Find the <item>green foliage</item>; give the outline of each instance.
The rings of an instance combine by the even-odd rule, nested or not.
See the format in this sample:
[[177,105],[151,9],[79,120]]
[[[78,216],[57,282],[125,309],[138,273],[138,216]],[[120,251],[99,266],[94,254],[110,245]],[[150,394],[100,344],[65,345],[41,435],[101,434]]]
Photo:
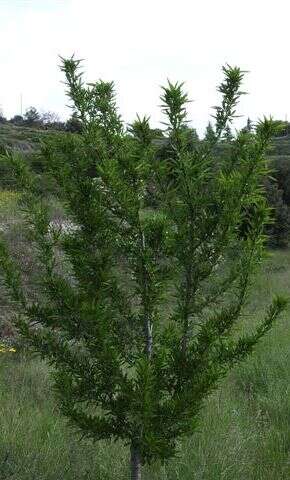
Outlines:
[[[282,193],[284,203],[288,206],[290,206],[290,156],[284,156],[279,155],[271,162],[272,172],[272,176],[275,180],[279,189]],[[289,150],[290,152],[290,146],[288,146]]]
[[[188,148],[185,125],[188,98],[181,84],[170,84],[162,89],[162,110],[166,117],[166,134],[171,153],[167,162],[158,160],[148,118],[138,119],[126,131],[117,111],[113,83],[98,82],[86,85],[79,70],[80,62],[73,59],[63,60],[69,96],[73,102],[73,108],[83,125],[82,135],[63,134],[44,140],[42,151],[48,169],[58,188],[71,228],[62,228],[51,223],[51,214],[39,187],[38,181],[20,156],[10,152],[6,156],[23,191],[23,210],[32,241],[36,249],[40,275],[39,284],[43,300],[33,301],[23,292],[20,273],[12,259],[5,243],[1,243],[0,266],[5,284],[13,299],[19,306],[18,329],[34,348],[54,366],[54,380],[61,410],[86,437],[93,439],[121,439],[132,446],[132,466],[140,457],[143,464],[175,455],[177,438],[193,433],[204,401],[231,367],[249,354],[261,337],[267,333],[287,302],[278,297],[273,300],[257,330],[238,339],[232,336],[232,331],[243,314],[252,276],[264,256],[264,226],[269,217],[261,181],[268,170],[263,156],[272,134],[272,119],[259,122],[256,134],[239,134],[232,144],[232,157],[216,162],[213,148],[235,114],[243,73],[238,68],[224,67],[225,80],[219,88],[222,98],[221,107],[216,107],[216,125],[212,142],[196,142],[193,149]],[[255,205],[244,236],[239,234],[245,209]],[[146,204],[148,190],[153,184],[156,198],[156,212]]]
[[[144,467],[142,473],[143,480],[243,480],[247,478],[253,480],[289,480],[288,441],[290,433],[289,402],[290,396],[289,387],[289,317],[287,311],[268,337],[258,345],[254,354],[230,373],[220,384],[219,390],[205,401],[198,430],[192,436],[179,441],[179,455],[161,468],[159,463]],[[0,412],[1,418],[0,441],[0,453],[1,475],[3,479],[11,477],[15,480],[30,480],[34,478],[45,480],[70,479],[102,480],[129,479],[127,460],[128,450],[121,441],[114,444],[106,441],[91,444],[87,441],[80,442],[74,432],[67,428],[54,399],[47,364],[37,358],[22,354],[16,353],[2,354],[0,365]],[[255,285],[247,307],[247,315],[239,330],[252,329],[260,322],[260,314],[273,294],[290,289],[290,250],[274,250],[255,279]]]
[[273,137],[281,137],[286,136],[290,134],[290,123],[286,121],[279,120],[275,120],[276,130],[274,133]]
[[34,107],[29,107],[31,108],[27,109],[24,115],[24,120],[27,125],[31,126],[39,124],[39,123],[41,120],[40,115],[36,108]]
[[67,121],[65,125],[66,132],[67,131],[73,133],[81,133],[82,129],[82,123],[78,118],[76,114],[74,113]]
[[209,122],[206,128],[205,137],[204,135],[204,140],[210,144],[214,144],[216,141],[216,137],[214,129],[211,122]]
[[272,215],[273,218],[271,223],[267,227],[267,232],[269,236],[269,243],[271,246],[283,248],[288,246],[289,239],[290,235],[290,209],[288,205],[284,202],[283,197],[283,191],[279,189],[277,183],[273,181],[268,181],[266,184],[266,192],[269,204],[273,208]]
[[0,124],[4,124],[7,123],[7,120],[3,113],[2,109],[1,108],[0,106]]
[[254,129],[253,123],[252,121],[248,116],[247,121],[247,122],[245,126],[246,127],[243,127],[242,131],[245,133],[251,133]]
[[234,139],[234,135],[232,133],[231,129],[229,125],[227,125],[224,130],[223,140],[226,142],[230,142]]
[[16,125],[23,125],[24,121],[24,118],[20,115],[14,115],[10,120],[10,122]]

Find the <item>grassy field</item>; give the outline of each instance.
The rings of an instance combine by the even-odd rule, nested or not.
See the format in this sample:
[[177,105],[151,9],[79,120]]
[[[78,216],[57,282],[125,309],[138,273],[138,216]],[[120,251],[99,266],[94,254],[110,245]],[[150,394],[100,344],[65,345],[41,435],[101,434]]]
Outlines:
[[[206,402],[198,430],[193,437],[181,442],[179,457],[168,463],[166,467],[155,465],[144,471],[144,480],[281,480],[290,478],[290,391],[289,376],[290,354],[290,322],[289,313],[284,316],[256,350],[253,356],[232,371],[228,378],[221,384],[219,390]],[[0,478],[4,480],[90,480],[128,479],[127,463],[128,449],[120,444],[101,443],[94,445],[79,440],[60,416],[54,400],[47,366],[38,359],[15,353],[2,353],[0,359]],[[250,328],[252,324],[257,322],[272,294],[276,292],[290,292],[290,250],[273,252],[256,280],[254,294],[249,306],[245,327]]]

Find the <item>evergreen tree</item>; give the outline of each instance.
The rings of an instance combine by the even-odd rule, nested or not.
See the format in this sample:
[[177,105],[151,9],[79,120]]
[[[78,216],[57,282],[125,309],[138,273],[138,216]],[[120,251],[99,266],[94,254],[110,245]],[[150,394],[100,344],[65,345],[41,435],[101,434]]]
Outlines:
[[231,129],[229,125],[227,125],[224,130],[223,140],[228,143],[230,143],[234,138],[233,134],[232,133]]
[[[47,167],[59,186],[60,197],[73,226],[70,230],[51,225],[49,207],[39,191],[38,182],[20,156],[12,152],[6,155],[24,192],[23,207],[39,265],[41,295],[38,300],[27,298],[21,284],[21,275],[4,242],[0,244],[0,266],[5,284],[19,310],[17,325],[20,332],[29,342],[54,368],[54,383],[61,410],[85,437],[94,439],[122,439],[131,448],[131,479],[141,479],[141,465],[157,459],[165,460],[175,455],[177,438],[194,433],[204,400],[233,365],[245,358],[268,331],[286,304],[280,296],[274,299],[257,329],[236,339],[231,336],[232,329],[243,315],[251,278],[263,256],[265,239],[262,231],[268,215],[261,183],[266,171],[264,152],[272,132],[271,119],[261,122],[255,136],[239,136],[234,143],[234,161],[215,161],[212,142],[208,145],[202,142],[192,153],[186,147],[183,131],[188,99],[180,84],[164,86],[161,99],[167,127],[165,132],[175,154],[173,163],[157,161],[148,118],[136,119],[128,136],[116,109],[113,83],[100,82],[84,85],[78,62],[73,59],[63,60],[69,95],[83,124],[83,135],[65,134],[46,140],[43,151]],[[224,67],[225,81],[218,87],[223,96],[222,104],[216,111],[215,142],[221,137],[226,125],[233,115],[238,101],[243,74],[238,68]],[[159,205],[156,211],[146,208],[145,197],[146,185],[155,182]],[[241,238],[239,231],[244,209],[254,203],[255,209],[245,235]],[[175,182],[167,181],[173,170]]]
[[209,122],[206,128],[206,130],[204,140],[210,144],[215,143],[216,141],[216,136],[215,131],[213,127],[211,122]]
[[195,149],[199,140],[198,134],[195,128],[191,128],[186,125],[183,128],[184,139],[184,143],[188,151],[189,151],[193,152]]
[[242,132],[247,133],[251,133],[253,130],[253,123],[249,117],[248,116],[246,125],[242,130]]
[[82,123],[79,119],[76,113],[74,112],[70,118],[67,121],[65,125],[66,131],[73,133],[81,133],[82,131]]

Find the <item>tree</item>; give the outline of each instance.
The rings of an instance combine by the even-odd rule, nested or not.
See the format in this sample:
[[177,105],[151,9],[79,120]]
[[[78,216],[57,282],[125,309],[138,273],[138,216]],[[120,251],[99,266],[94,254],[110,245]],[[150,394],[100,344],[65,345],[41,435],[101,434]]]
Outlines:
[[15,115],[8,121],[11,123],[15,125],[23,125],[24,121],[23,117],[20,115]]
[[290,209],[288,205],[284,202],[283,197],[283,191],[279,189],[277,183],[274,181],[267,180],[266,185],[266,193],[268,202],[272,209],[272,220],[269,225],[266,226],[266,230],[269,236],[269,242],[270,246],[275,247],[284,248],[288,246],[290,235]]
[[195,128],[191,128],[187,125],[182,126],[182,130],[184,137],[184,141],[183,139],[184,144],[188,151],[189,151],[193,152],[195,149],[199,140],[198,134]]
[[152,130],[153,138],[163,138],[163,131],[161,129],[157,128],[153,129]]
[[40,123],[41,123],[41,119],[40,115],[35,107],[31,107],[27,109],[24,115],[24,119],[26,124],[30,126],[36,125]]
[[82,131],[82,122],[81,122],[75,112],[73,115],[67,120],[66,125],[66,131],[73,133],[81,133]]
[[40,121],[44,124],[52,124],[56,123],[58,124],[60,123],[60,119],[58,114],[52,111],[47,111],[45,112],[44,112],[40,115],[39,116]]
[[[176,151],[173,141],[172,143],[171,133],[169,131],[167,136],[163,135],[153,141],[158,148],[156,154],[156,156],[160,162],[164,162],[168,165],[172,172],[168,172],[170,177],[174,182],[174,166],[171,170],[170,164],[173,166],[176,161]],[[190,153],[192,153],[196,150],[199,140],[197,132],[195,128],[190,128],[187,123],[188,122],[183,122],[180,126],[180,132],[179,132],[182,137],[183,148]],[[182,93],[181,89],[181,85],[175,84],[180,90],[180,94]]]
[[206,128],[206,130],[204,140],[209,143],[214,143],[216,142],[216,138],[215,131],[213,127],[211,122],[209,122]]
[[229,143],[230,142],[234,139],[234,137],[232,133],[231,129],[229,125],[227,125],[224,130],[223,141],[224,139],[224,141]]
[[3,112],[2,108],[0,106],[0,124],[2,123],[6,123],[7,121],[7,120],[4,115]]
[[[166,117],[166,135],[175,153],[175,161],[169,164],[157,160],[148,118],[136,119],[129,134],[125,131],[116,107],[113,84],[100,81],[86,86],[79,71],[80,62],[72,58],[63,60],[69,95],[83,124],[83,135],[55,135],[42,147],[47,166],[59,187],[60,196],[73,227],[69,229],[55,228],[50,222],[49,208],[39,192],[38,182],[20,156],[12,152],[6,154],[24,193],[23,202],[26,219],[38,257],[41,291],[39,300],[27,298],[21,286],[21,275],[4,242],[0,244],[0,266],[5,284],[19,310],[17,325],[21,334],[54,368],[54,384],[62,411],[85,437],[94,439],[122,439],[131,449],[131,479],[141,479],[141,465],[159,459],[163,461],[175,455],[177,439],[194,432],[204,400],[233,365],[245,358],[269,330],[287,303],[280,296],[274,299],[256,330],[237,338],[231,335],[233,328],[243,314],[251,279],[263,256],[265,238],[263,232],[268,213],[261,183],[267,169],[263,156],[272,132],[272,120],[260,122],[256,135],[238,137],[234,144],[234,161],[215,161],[212,144],[202,143],[192,153],[186,148],[183,132],[188,98],[180,84],[170,84],[162,89],[162,110]],[[222,105],[216,109],[215,142],[220,138],[227,123],[233,115],[238,101],[243,74],[238,68],[224,67],[224,82],[218,87],[223,96]],[[147,184],[155,182],[158,198],[158,210],[147,209],[144,199]],[[238,235],[244,209],[253,203],[255,210],[245,236]],[[169,179],[173,170],[175,183]]]
[[253,123],[249,117],[248,116],[246,126],[241,130],[246,133],[251,133],[253,130]]

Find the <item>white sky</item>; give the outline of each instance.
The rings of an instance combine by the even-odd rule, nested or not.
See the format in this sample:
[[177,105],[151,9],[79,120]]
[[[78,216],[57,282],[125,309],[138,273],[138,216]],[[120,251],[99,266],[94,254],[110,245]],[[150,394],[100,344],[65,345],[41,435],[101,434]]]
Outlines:
[[193,103],[189,106],[189,118],[201,134],[212,112],[210,106],[217,104],[216,86],[221,79],[221,66],[227,62],[249,71],[243,87],[251,94],[241,98],[240,113],[245,116],[236,123],[245,124],[247,115],[253,119],[270,114],[280,119],[290,118],[290,0],[284,0],[65,0],[0,0],[0,104],[4,113],[8,117],[20,112],[20,94],[23,93],[23,110],[32,105],[41,110],[53,110],[65,119],[69,114],[60,71],[58,55],[69,56],[74,52],[77,57],[85,59],[84,68],[88,82],[99,79],[115,81],[118,103],[124,120],[130,122],[135,118],[136,113],[151,115],[152,125],[157,127],[162,119],[159,109],[160,85],[165,84],[168,77],[171,81],[183,81]]

